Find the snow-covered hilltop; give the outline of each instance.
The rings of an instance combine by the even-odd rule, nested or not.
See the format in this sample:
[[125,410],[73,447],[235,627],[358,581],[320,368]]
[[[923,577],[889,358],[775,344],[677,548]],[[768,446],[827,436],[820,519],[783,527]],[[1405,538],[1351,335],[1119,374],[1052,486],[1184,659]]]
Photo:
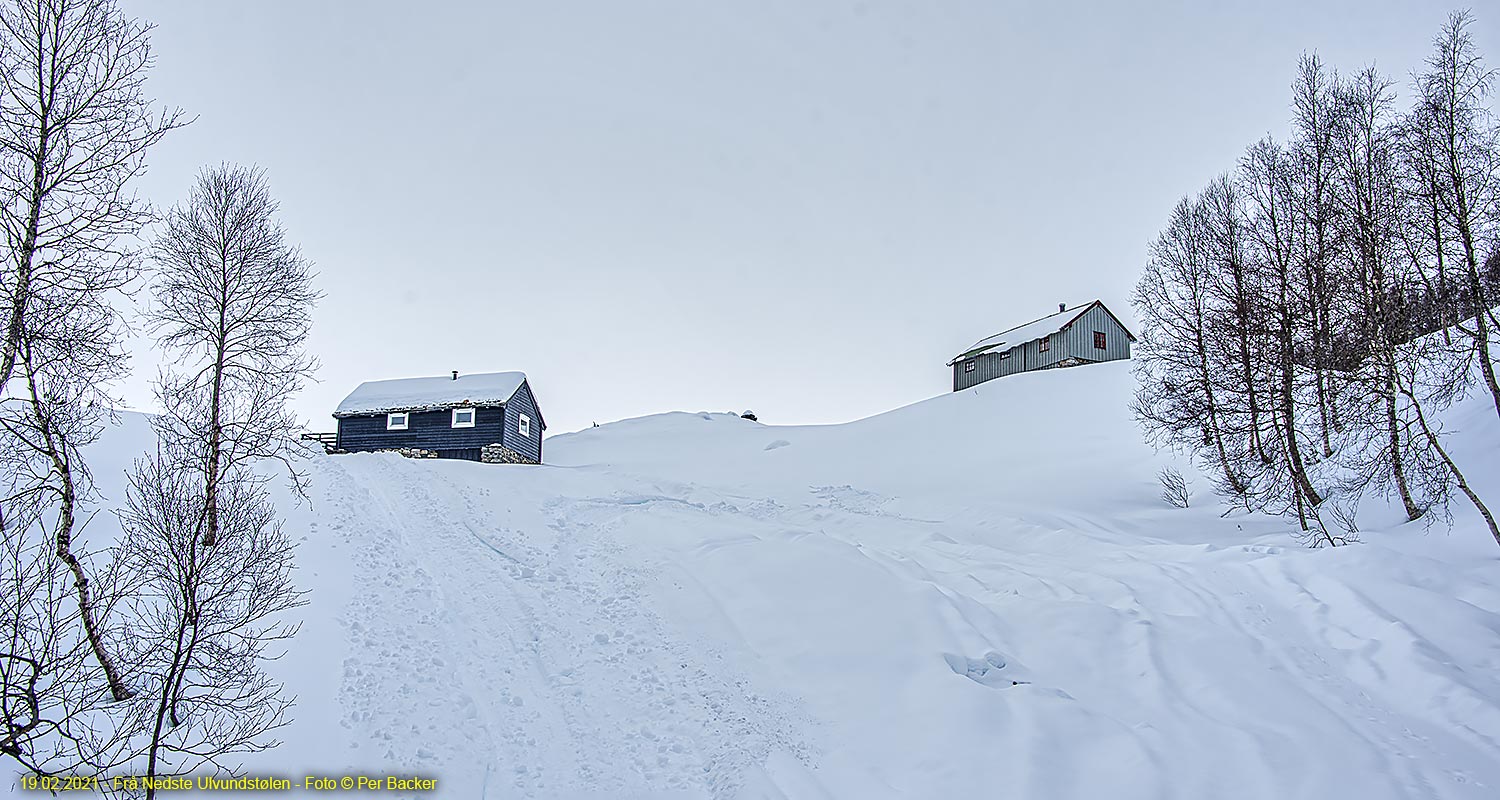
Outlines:
[[[508,467],[363,454],[316,459],[313,505],[288,512],[301,541],[299,582],[311,591],[305,628],[277,669],[300,698],[283,746],[246,764],[253,774],[411,774],[437,778],[440,797],[1049,798],[1494,798],[1500,784],[1500,557],[1463,507],[1453,533],[1392,526],[1400,515],[1367,508],[1365,544],[1317,552],[1300,547],[1280,520],[1223,513],[1205,490],[1186,511],[1160,501],[1155,471],[1169,459],[1143,446],[1125,408],[1132,380],[1125,363],[1017,376],[843,426],[774,427],[723,414],[660,414],[548,439],[549,466]],[[1459,445],[1491,493],[1500,488],[1493,418],[1460,405],[1449,418],[1450,429],[1473,425]]]

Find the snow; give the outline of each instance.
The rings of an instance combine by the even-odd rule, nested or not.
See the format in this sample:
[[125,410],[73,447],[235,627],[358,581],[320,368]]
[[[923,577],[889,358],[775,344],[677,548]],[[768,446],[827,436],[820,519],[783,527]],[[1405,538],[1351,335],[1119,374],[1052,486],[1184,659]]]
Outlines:
[[410,410],[472,404],[500,404],[508,401],[527,378],[522,371],[460,375],[455,379],[451,376],[409,378],[363,382],[341,402],[335,412],[335,416]]
[[[1297,546],[1282,520],[1230,514],[1201,493],[1186,510],[1162,503],[1154,474],[1165,464],[1192,469],[1143,445],[1128,413],[1128,362],[1018,375],[842,426],[765,426],[728,414],[670,412],[549,438],[547,466],[502,466],[368,454],[316,458],[312,506],[286,504],[289,530],[301,533],[300,580],[311,592],[302,633],[274,669],[300,698],[283,746],[246,762],[253,775],[418,775],[438,778],[437,797],[466,798],[1246,798],[1495,798],[1500,782],[1500,554],[1470,509],[1457,506],[1453,533],[1394,523],[1400,515],[1369,507],[1364,545],[1313,551]],[[1500,496],[1500,427],[1481,401],[1471,399],[1444,418],[1472,482],[1490,497]],[[138,424],[129,423],[112,449],[143,447]]]
[[1072,307],[983,339],[964,351],[954,361],[976,355],[1003,345],[1008,349],[1057,332],[1078,316],[1093,303]]

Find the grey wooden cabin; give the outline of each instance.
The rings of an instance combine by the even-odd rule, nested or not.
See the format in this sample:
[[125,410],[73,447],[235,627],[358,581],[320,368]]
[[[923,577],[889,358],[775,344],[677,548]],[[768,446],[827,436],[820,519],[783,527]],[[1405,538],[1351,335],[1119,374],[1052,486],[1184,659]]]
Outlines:
[[1058,312],[980,340],[947,364],[953,368],[953,391],[959,391],[983,382],[1017,373],[1130,358],[1130,345],[1136,339],[1103,303],[1097,300],[1091,303],[1072,307],[1060,303]]
[[507,372],[464,375],[454,372],[448,376],[372,381],[361,384],[341,403],[333,415],[338,422],[335,451],[358,452],[397,450],[410,454],[496,463],[542,463],[542,437],[546,424],[524,373]]

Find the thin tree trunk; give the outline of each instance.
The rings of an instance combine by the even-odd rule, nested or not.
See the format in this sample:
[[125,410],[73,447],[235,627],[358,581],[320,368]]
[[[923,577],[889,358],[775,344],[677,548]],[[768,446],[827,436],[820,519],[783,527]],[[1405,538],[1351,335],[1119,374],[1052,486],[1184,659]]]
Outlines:
[[1312,485],[1305,468],[1297,435],[1295,390],[1294,323],[1291,298],[1292,268],[1292,254],[1285,240],[1276,200],[1278,189],[1277,183],[1276,162],[1272,162],[1266,187],[1267,201],[1262,207],[1266,222],[1270,225],[1268,245],[1270,264],[1274,266],[1277,286],[1276,306],[1277,316],[1276,341],[1279,372],[1279,391],[1272,391],[1272,399],[1280,406],[1281,424],[1273,426],[1284,436],[1299,520],[1304,531],[1308,530],[1302,502],[1303,496],[1314,508],[1323,501]]
[[1235,309],[1239,356],[1250,414],[1250,452],[1264,463],[1269,463],[1269,459],[1264,450],[1260,434],[1260,410],[1250,348],[1250,329],[1252,322],[1249,308],[1250,302],[1244,276],[1245,268],[1233,238],[1237,229],[1230,223],[1231,272],[1233,277],[1235,296]]
[[1319,506],[1323,499],[1312,485],[1307,473],[1300,450],[1295,423],[1294,375],[1295,365],[1292,359],[1291,322],[1283,300],[1283,318],[1281,336],[1282,359],[1280,399],[1289,462],[1296,488],[1300,495],[1305,495],[1310,505]]
[[[188,538],[187,566],[181,591],[182,615],[176,627],[171,665],[163,679],[156,710],[148,758],[148,777],[156,778],[158,758],[167,726],[176,727],[181,723],[177,710],[183,683],[199,640],[199,611],[197,599],[198,575],[197,545],[200,531],[195,529]],[[206,515],[198,519],[198,528],[204,525]],[[154,789],[148,786],[148,798],[154,797]]]
[[1493,538],[1500,546],[1500,528],[1490,510],[1468,483],[1465,477],[1429,426],[1420,405],[1412,393],[1403,389],[1403,393],[1411,402],[1416,414],[1418,423],[1426,439],[1450,471],[1461,490],[1479,512],[1485,521]]
[[[1315,318],[1313,336],[1313,364],[1316,394],[1319,414],[1319,430],[1324,458],[1332,457],[1334,453],[1330,430],[1331,426],[1329,393],[1327,387],[1327,377],[1324,364],[1323,337],[1319,329],[1322,323]],[[1315,312],[1320,317],[1322,312]]]
[[217,540],[219,529],[218,495],[221,465],[222,435],[222,393],[227,341],[227,318],[229,298],[228,263],[229,255],[226,249],[221,252],[221,293],[218,302],[218,321],[210,403],[210,422],[206,484],[206,506],[207,524],[203,542],[205,547],[212,547]]
[[221,347],[214,369],[211,396],[210,424],[205,482],[206,486],[206,527],[203,539],[204,546],[212,548],[217,540],[219,526],[218,505],[217,499],[222,445],[221,432],[221,399],[223,368],[223,351]]
[[1204,384],[1209,430],[1215,446],[1221,467],[1234,492],[1243,496],[1248,490],[1232,469],[1225,448],[1222,434],[1219,427],[1217,406],[1212,388],[1211,375],[1201,331],[1196,332],[1198,348],[1200,377]]
[[184,652],[187,618],[185,614],[177,628],[169,679],[163,682],[156,706],[153,723],[152,736],[149,748],[146,777],[153,780],[147,781],[146,800],[153,800],[155,796],[154,778],[158,775],[158,757],[161,747],[169,707],[173,699],[174,683],[170,678],[183,671],[182,666],[185,656]]
[[1369,272],[1367,290],[1371,321],[1375,328],[1373,335],[1375,349],[1373,355],[1378,361],[1380,372],[1379,390],[1383,402],[1392,477],[1409,521],[1419,519],[1422,513],[1413,500],[1405,473],[1396,403],[1398,393],[1395,346],[1385,301],[1386,281],[1384,267],[1369,241],[1368,232],[1363,255]]
[[1324,165],[1326,154],[1321,143],[1314,166],[1315,251],[1310,278],[1311,297],[1310,302],[1313,312],[1313,359],[1323,455],[1326,459],[1334,454],[1330,430],[1337,426],[1336,409],[1331,405],[1327,357],[1332,351],[1332,337],[1329,320],[1330,313],[1327,280],[1328,223],[1325,196],[1330,190],[1327,184]]
[[36,247],[40,228],[40,215],[46,177],[45,168],[49,148],[50,128],[49,118],[50,106],[45,97],[39,96],[39,131],[37,143],[37,155],[33,162],[31,189],[26,228],[16,255],[17,260],[16,293],[12,300],[9,318],[7,322],[3,359],[0,363],[0,389],[7,385],[14,372],[22,344],[27,306],[29,306]]
[[1396,413],[1396,385],[1393,366],[1387,353],[1384,368],[1386,382],[1382,392],[1384,403],[1392,472],[1395,483],[1409,521],[1419,519],[1423,512],[1415,505],[1408,486],[1403,462],[1398,419]]
[[1452,341],[1451,327],[1453,323],[1448,305],[1452,301],[1451,292],[1448,285],[1442,234],[1442,228],[1436,178],[1429,180],[1431,221],[1436,260],[1438,298],[1435,304],[1438,310],[1440,325],[1445,344],[1451,345]]
[[1470,290],[1476,308],[1475,319],[1475,328],[1472,334],[1478,353],[1482,378],[1491,395],[1498,416],[1500,416],[1500,383],[1498,383],[1490,348],[1490,329],[1485,294],[1477,271],[1471,269],[1469,277]]
[[68,567],[73,577],[83,628],[91,649],[103,669],[113,698],[117,701],[128,699],[132,694],[104,645],[88,578],[81,564],[72,551],[72,534],[76,521],[75,515],[77,498],[71,465],[64,452],[65,444],[58,441],[54,426],[37,392],[34,380],[30,378],[29,357],[27,361],[29,395],[34,417],[39,428],[45,453],[62,484],[59,493],[59,516],[55,538],[56,554]]

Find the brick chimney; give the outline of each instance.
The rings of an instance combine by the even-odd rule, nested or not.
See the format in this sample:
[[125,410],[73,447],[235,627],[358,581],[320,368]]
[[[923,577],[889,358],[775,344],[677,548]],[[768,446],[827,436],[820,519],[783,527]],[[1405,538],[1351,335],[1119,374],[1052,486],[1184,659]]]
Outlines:
[[1066,308],[1066,304],[1064,303],[1059,303],[1059,312],[1063,312],[1067,310]]

